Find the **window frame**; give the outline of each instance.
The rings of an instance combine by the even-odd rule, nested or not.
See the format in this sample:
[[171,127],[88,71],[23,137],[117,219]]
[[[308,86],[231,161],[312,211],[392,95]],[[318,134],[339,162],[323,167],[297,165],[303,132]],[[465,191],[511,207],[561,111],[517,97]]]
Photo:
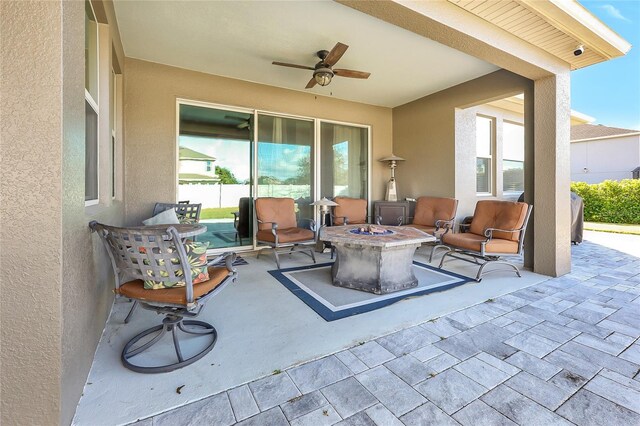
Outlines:
[[[502,174],[501,181],[501,192],[503,196],[506,194],[511,194],[511,195],[520,193],[524,191],[524,187],[522,190],[510,191],[506,191],[504,187],[504,162],[506,161],[517,162],[522,164],[522,169],[524,174],[525,161],[524,157],[525,151],[525,127],[524,123],[519,122],[512,120],[502,119],[502,137],[500,142],[502,146],[500,162],[501,162],[501,170]],[[509,125],[518,126],[522,128],[523,160],[516,159],[508,158],[504,155],[505,149],[504,150],[505,142],[505,125]]]
[[[85,190],[85,207],[93,206],[99,204],[100,200],[100,160],[100,113],[98,103],[100,99],[94,99],[87,88],[86,80],[85,83],[85,100],[93,110],[95,112],[98,125],[96,127],[96,174],[95,178],[96,182],[96,197],[88,200],[86,198],[87,195]],[[100,61],[99,55],[100,49],[100,38],[98,22],[96,16],[93,6],[89,0],[85,0],[85,8],[88,3],[96,23],[96,42],[95,46],[96,50],[96,67],[97,95],[99,98],[100,83],[99,79]],[[85,182],[87,178],[86,171],[86,162],[85,165]],[[85,138],[85,150],[87,142]],[[86,114],[85,116],[85,126],[86,124]]]
[[[496,150],[496,117],[492,117],[484,114],[476,114],[476,141],[475,146],[476,152],[475,157],[476,161],[475,163],[477,168],[477,159],[487,159],[488,160],[488,184],[487,182],[488,192],[477,192],[477,169],[476,170],[476,189],[475,191],[477,196],[491,196],[495,195],[495,188],[494,184],[495,178],[495,167],[496,161],[494,161]],[[477,119],[479,118],[487,119],[490,124],[490,139],[489,144],[490,154],[487,156],[478,155],[477,148]]]

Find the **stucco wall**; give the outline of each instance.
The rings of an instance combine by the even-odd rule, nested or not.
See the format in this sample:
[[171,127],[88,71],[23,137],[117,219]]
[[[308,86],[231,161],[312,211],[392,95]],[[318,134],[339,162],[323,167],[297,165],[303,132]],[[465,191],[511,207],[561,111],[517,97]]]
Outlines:
[[[62,343],[61,350],[62,354],[60,424],[69,424],[83,390],[97,344],[110,311],[113,299],[113,274],[106,252],[96,236],[90,234],[87,224],[92,220],[121,226],[124,213],[122,197],[111,199],[110,178],[110,147],[111,131],[109,123],[111,88],[110,90],[111,55],[122,51],[115,29],[112,3],[103,3],[105,15],[99,25],[99,103],[100,119],[98,130],[100,142],[100,157],[99,178],[100,182],[99,205],[84,207],[85,130],[84,125],[84,2],[64,2],[64,80],[63,105],[64,117],[62,186],[63,184],[62,237]],[[107,25],[106,19],[112,19]]]
[[530,80],[504,70],[501,70],[444,90],[393,109],[394,153],[409,160],[400,164],[396,172],[400,197],[417,197],[423,195],[454,197],[460,200],[458,212],[460,217],[472,214],[477,198],[476,194],[475,141],[475,117],[478,112],[489,110],[478,105],[520,93],[530,93],[532,85]]
[[628,179],[632,178],[632,170],[640,166],[640,135],[626,136],[612,138],[571,143],[571,180],[590,183],[599,183],[608,179],[613,180]]
[[61,138],[63,127],[61,112],[62,96],[62,2],[18,2],[2,1],[0,5],[0,26],[2,30],[1,57],[1,73],[0,122],[2,126],[0,148],[0,168],[3,172],[0,181],[0,206],[1,336],[1,389],[2,405],[0,422],[4,425],[44,425],[58,423],[61,364],[61,274],[62,208],[61,197],[62,149]]
[[[0,168],[5,171],[0,182],[0,227],[1,313],[2,424],[50,425],[70,423],[83,388],[112,300],[113,280],[106,254],[89,232],[87,225],[92,218],[114,224],[121,222],[123,214],[122,201],[111,201],[108,189],[101,196],[101,204],[87,209],[84,204],[85,137],[84,132],[84,2],[50,1],[46,2],[0,2],[2,37],[2,94],[0,120],[2,124]],[[108,88],[102,80],[101,119],[108,123]],[[108,71],[111,46],[107,28],[103,25],[101,35],[106,31],[107,59],[103,64]],[[101,179],[107,182],[109,163],[103,169]],[[102,126],[100,138],[109,138]]]
[[388,178],[388,168],[375,160],[391,153],[392,139],[392,118],[391,109],[344,101],[326,97],[216,76],[128,58],[126,62],[125,94],[126,184],[126,221],[130,224],[138,223],[150,214],[156,201],[175,202],[176,179],[176,99],[180,98],[241,107],[256,108],[261,110],[372,125],[372,200],[384,198],[385,183]]

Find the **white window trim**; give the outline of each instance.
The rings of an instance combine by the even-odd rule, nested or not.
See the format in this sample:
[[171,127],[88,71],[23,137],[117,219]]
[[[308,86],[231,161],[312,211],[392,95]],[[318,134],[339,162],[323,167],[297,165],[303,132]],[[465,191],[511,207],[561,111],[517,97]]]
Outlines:
[[[96,138],[97,149],[96,158],[96,167],[97,199],[85,200],[85,207],[93,206],[99,204],[100,200],[100,144],[100,133],[99,129],[100,117],[99,107],[97,102],[85,87],[85,99],[89,104],[96,114],[98,124]],[[97,20],[94,8],[90,1],[88,1],[90,7],[93,14],[94,19],[96,19],[96,64],[98,91],[99,95],[99,83],[100,57],[99,53],[100,47],[100,39],[99,28],[97,24]],[[86,116],[85,121],[86,123]]]
[[[477,114],[475,118],[480,117],[487,119],[491,121],[490,138],[490,150],[491,154],[488,156],[481,156],[476,154],[476,168],[477,166],[477,159],[480,158],[489,160],[489,165],[488,169],[489,175],[488,184],[489,192],[477,192],[477,181],[476,184],[476,195],[480,197],[493,196],[495,195],[494,183],[495,177],[495,166],[494,155],[493,155],[496,151],[496,119],[497,118],[482,114]],[[477,149],[477,140],[476,142],[476,151]],[[476,180],[477,178],[477,170],[476,172]]]

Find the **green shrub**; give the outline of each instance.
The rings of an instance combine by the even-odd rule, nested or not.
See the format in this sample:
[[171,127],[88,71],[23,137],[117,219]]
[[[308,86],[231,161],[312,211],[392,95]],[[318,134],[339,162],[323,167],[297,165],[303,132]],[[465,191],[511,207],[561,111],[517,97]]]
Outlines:
[[586,221],[609,223],[632,224],[640,224],[640,180],[628,179],[618,181],[607,180],[598,184],[589,184],[582,182],[572,182],[571,186],[571,190],[583,198],[584,202],[584,216]]

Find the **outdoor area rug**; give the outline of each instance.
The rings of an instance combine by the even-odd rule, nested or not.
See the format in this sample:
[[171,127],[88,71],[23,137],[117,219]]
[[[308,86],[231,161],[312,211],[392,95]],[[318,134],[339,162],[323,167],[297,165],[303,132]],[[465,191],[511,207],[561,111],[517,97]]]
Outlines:
[[413,266],[415,274],[419,282],[417,287],[384,295],[378,295],[362,291],[333,286],[331,276],[331,267],[332,263],[328,263],[269,271],[269,273],[301,300],[327,321],[332,321],[385,307],[403,299],[424,295],[429,293],[443,291],[472,281],[472,279],[454,273],[448,272],[414,261]]

